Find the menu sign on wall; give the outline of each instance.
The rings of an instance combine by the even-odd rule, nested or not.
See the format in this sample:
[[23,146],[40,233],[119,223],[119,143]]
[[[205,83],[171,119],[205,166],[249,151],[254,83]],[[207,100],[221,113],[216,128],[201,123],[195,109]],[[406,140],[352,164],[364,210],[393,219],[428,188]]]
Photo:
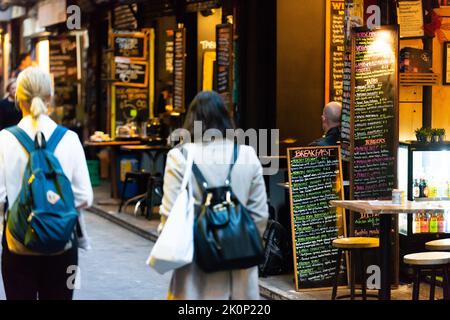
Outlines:
[[115,114],[116,122],[116,126],[123,125],[130,121],[143,120],[148,119],[149,107],[149,94],[147,88],[139,88],[133,87],[115,86],[115,103],[116,109]]
[[343,78],[343,90],[342,103],[341,126],[341,136],[342,158],[345,161],[350,161],[351,129],[351,117],[352,95],[352,65],[351,58],[353,56],[349,53],[345,53],[344,65]]
[[174,74],[173,105],[175,111],[181,112],[185,112],[185,88],[186,48],[186,30],[184,28],[175,30],[174,43],[174,67],[173,65]]
[[229,110],[232,110],[233,73],[233,27],[230,23],[216,26],[216,53],[217,71],[216,90],[222,97],[226,106],[228,106]]
[[[332,241],[345,234],[345,219],[344,210],[330,206],[330,200],[343,200],[343,191],[342,174],[339,145],[329,147],[316,147],[294,148],[288,149],[288,157],[292,230],[296,288],[297,290],[332,286],[332,282],[334,277],[338,250],[332,247]],[[342,276],[342,281],[346,280]]]
[[423,37],[424,35],[424,20],[423,15],[422,0],[401,0],[397,2],[397,12],[398,22],[400,26],[400,38]]
[[143,34],[114,34],[114,57],[123,57],[130,58],[138,60],[142,60],[146,58],[147,52],[147,45],[146,36]]
[[[354,91],[351,113],[351,128],[352,126],[350,181],[351,198],[357,200],[365,200],[369,199],[384,200],[391,199],[393,190],[396,186],[396,157],[398,146],[398,32],[397,27],[385,27],[372,31],[362,28],[355,28],[352,32],[352,45],[353,51],[352,75]],[[356,236],[374,236],[378,234],[378,217],[365,216],[357,219],[354,224],[354,231]]]
[[78,104],[78,86],[79,88],[78,76],[77,45],[76,36],[67,36],[63,35],[61,36],[49,38],[49,71],[53,77],[54,85],[54,93],[53,102],[56,107],[64,107],[64,112],[62,118],[63,121],[69,121],[76,117],[76,107]]
[[49,69],[55,80],[55,82],[63,82],[71,80],[77,80],[77,49],[76,36],[60,36],[56,37],[49,38],[49,48],[50,52],[49,59]]
[[125,58],[116,57],[114,65],[114,72],[116,83],[116,85],[128,86],[143,87],[147,87],[148,83],[148,63],[144,62],[136,61]]
[[326,66],[325,101],[342,101],[343,87],[344,60],[345,48],[345,36],[344,32],[345,16],[345,5],[344,0],[327,0],[326,41]]

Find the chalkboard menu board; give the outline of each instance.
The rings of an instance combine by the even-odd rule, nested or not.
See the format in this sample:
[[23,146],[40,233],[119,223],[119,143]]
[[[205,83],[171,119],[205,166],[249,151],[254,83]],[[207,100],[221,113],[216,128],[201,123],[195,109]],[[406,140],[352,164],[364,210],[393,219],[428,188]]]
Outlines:
[[[351,113],[351,145],[350,188],[351,198],[357,200],[375,199],[380,200],[392,199],[392,190],[396,188],[396,158],[398,147],[398,27],[384,27],[373,31],[363,28],[354,28],[352,32],[352,81],[353,95]],[[355,236],[374,236],[378,234],[378,218],[373,216],[364,216],[354,221],[353,229]]]
[[233,27],[230,23],[216,26],[216,57],[217,67],[216,86],[216,90],[222,97],[229,110],[232,110],[233,75]]
[[137,4],[132,4],[128,5],[120,5],[115,7],[113,13],[113,29],[130,30],[136,30],[138,26],[138,22],[134,13],[138,11],[138,7]]
[[219,8],[222,4],[220,0],[185,0],[185,8],[187,12],[199,12],[205,10],[216,8]]
[[345,5],[344,0],[327,0],[326,37],[326,66],[325,101],[342,101],[343,87],[344,60],[345,48],[345,37],[344,33],[345,15]]
[[60,82],[64,82],[72,80],[77,81],[77,49],[76,36],[59,36],[57,37],[51,37],[49,40],[49,48],[50,52],[49,57],[49,69],[54,78],[55,83]]
[[186,56],[186,30],[183,28],[175,30],[174,43],[174,83],[173,102],[174,110],[180,112],[185,112],[185,90]]
[[116,109],[115,114],[116,122],[116,126],[123,125],[130,121],[135,121],[139,120],[142,121],[148,118],[149,114],[149,93],[147,88],[137,88],[133,87],[115,86],[115,103]]
[[53,77],[54,85],[54,92],[53,103],[55,107],[64,107],[62,119],[64,121],[70,121],[76,117],[76,107],[78,104],[78,88],[79,84],[78,79],[77,54],[77,45],[76,36],[60,35],[62,36],[52,37],[49,38],[49,71]]
[[[330,200],[343,200],[343,191],[342,174],[339,145],[329,147],[316,147],[294,148],[288,149],[288,157],[292,230],[296,288],[297,290],[332,286],[332,281],[334,277],[338,250],[332,247],[332,241],[345,234],[345,217],[344,210],[330,206]],[[342,281],[346,280],[342,276]]]
[[142,60],[146,59],[147,51],[147,45],[146,36],[143,34],[114,34],[114,56],[118,57],[122,57],[131,58],[137,60]]
[[143,87],[147,87],[148,83],[148,63],[132,60],[125,58],[116,57],[114,65],[114,73],[116,82],[114,83],[117,85],[128,86]]

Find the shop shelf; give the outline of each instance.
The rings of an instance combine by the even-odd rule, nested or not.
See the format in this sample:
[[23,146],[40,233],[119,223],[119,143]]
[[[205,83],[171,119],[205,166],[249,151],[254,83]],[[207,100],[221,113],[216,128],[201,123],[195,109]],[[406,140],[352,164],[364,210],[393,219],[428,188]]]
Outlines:
[[448,197],[438,197],[436,198],[416,198],[413,200],[419,202],[423,202],[440,201],[450,201],[450,198]]
[[436,73],[400,73],[400,84],[403,86],[430,86],[439,85],[440,81],[440,75]]

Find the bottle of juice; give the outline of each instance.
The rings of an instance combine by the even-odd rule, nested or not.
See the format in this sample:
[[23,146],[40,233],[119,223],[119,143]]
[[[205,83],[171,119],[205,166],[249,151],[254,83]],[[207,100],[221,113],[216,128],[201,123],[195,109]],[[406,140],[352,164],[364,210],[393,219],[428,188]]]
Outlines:
[[429,231],[429,223],[428,216],[425,212],[422,216],[421,225],[421,233],[428,233]]
[[438,220],[436,214],[432,213],[431,216],[429,223],[429,232],[432,233],[437,233],[438,231]]
[[413,232],[414,234],[418,234],[421,233],[421,214],[419,213],[420,214],[415,214],[414,220],[414,224]]
[[437,183],[434,177],[429,181],[428,186],[428,197],[431,198],[437,198],[438,196],[438,188]]
[[441,212],[438,216],[438,232],[441,233],[445,233],[445,223],[444,214],[442,213]]

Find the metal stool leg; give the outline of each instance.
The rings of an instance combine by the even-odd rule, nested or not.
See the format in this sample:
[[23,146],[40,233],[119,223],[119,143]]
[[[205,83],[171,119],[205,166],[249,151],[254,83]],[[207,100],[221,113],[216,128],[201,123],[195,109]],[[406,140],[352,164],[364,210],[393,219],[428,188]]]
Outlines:
[[342,250],[340,249],[338,249],[335,274],[333,289],[332,292],[332,300],[336,300],[337,293],[337,289],[339,284],[339,276],[341,263],[342,257]]
[[414,275],[413,292],[413,296],[412,297],[414,301],[419,300],[420,284],[420,279],[421,269],[417,267],[415,267],[414,270],[415,274]]
[[361,291],[362,289],[362,298],[363,300],[367,300],[366,287],[367,278],[366,267],[364,257],[365,250],[364,249],[360,249],[362,250],[359,250],[359,254],[362,276]]
[[354,300],[355,298],[355,291],[356,273],[356,257],[355,250],[353,250],[350,252],[351,268],[351,277],[350,282],[351,280],[350,289],[351,300]]
[[450,284],[449,271],[449,267],[447,264],[443,269],[443,286],[444,300],[450,300]]
[[125,201],[125,197],[126,189],[128,183],[129,177],[130,176],[126,175],[125,178],[124,184],[122,188],[121,202],[119,208],[118,212],[120,213],[122,210],[123,205]]
[[436,268],[433,267],[432,270],[431,278],[430,293],[430,298],[429,298],[432,302],[435,298],[435,294],[436,280]]
[[149,180],[148,186],[147,189],[146,209],[147,209],[146,215],[147,219],[150,219],[152,215],[153,205],[153,198],[154,180],[155,179],[153,175],[152,175]]

